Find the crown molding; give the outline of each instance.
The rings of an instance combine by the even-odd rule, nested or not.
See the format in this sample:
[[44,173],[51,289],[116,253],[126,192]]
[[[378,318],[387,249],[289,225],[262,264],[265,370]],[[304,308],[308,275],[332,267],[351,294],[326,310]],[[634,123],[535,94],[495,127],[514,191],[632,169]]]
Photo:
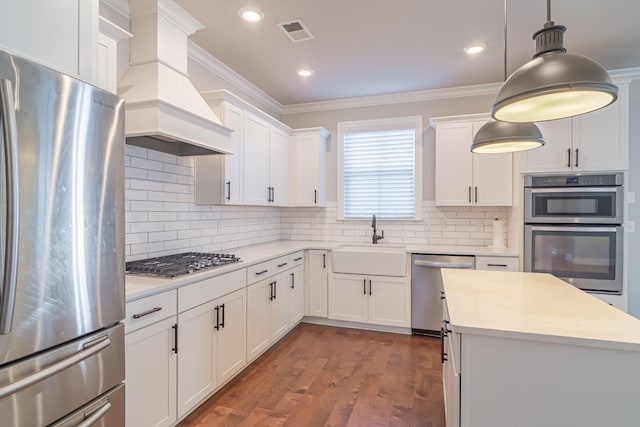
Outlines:
[[630,83],[631,81],[636,79],[640,79],[640,67],[635,67],[633,68],[628,68],[622,69],[612,70],[608,72],[614,84]]
[[280,114],[283,107],[280,103],[252,83],[215,57],[191,40],[188,40],[188,56],[199,63],[207,69],[221,78],[240,89],[266,106],[275,113]]
[[343,109],[385,105],[417,102],[473,96],[490,95],[496,95],[501,87],[502,83],[487,84],[464,86],[448,88],[436,89],[371,96],[341,99],[307,103],[283,105],[281,115]]
[[128,19],[130,17],[129,12],[129,0],[100,0],[100,3],[104,4]]

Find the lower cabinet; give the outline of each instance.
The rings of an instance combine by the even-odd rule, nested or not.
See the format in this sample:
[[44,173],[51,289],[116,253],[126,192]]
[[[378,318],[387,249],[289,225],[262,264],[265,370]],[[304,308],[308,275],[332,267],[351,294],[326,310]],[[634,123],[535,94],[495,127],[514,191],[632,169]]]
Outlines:
[[245,332],[246,290],[243,288],[232,293],[185,311],[178,315],[179,334],[178,345],[179,350],[178,359],[178,417],[182,417],[207,397],[220,385],[229,379],[245,365],[246,359],[244,340]]
[[407,277],[368,276],[349,274],[332,274],[329,286],[329,319],[399,327],[410,327],[411,323],[410,283]]
[[327,308],[328,302],[328,274],[329,251],[323,250],[308,250],[307,253],[305,269],[306,274],[305,287],[305,307],[304,314],[308,316],[321,317],[327,318],[328,314]]
[[476,256],[475,261],[475,270],[485,270],[508,271],[519,271],[519,262],[518,257],[507,257],[485,256]]
[[292,269],[289,274],[289,322],[291,326],[295,325],[303,318],[304,312],[304,268],[302,264]]
[[258,356],[287,331],[289,326],[289,272],[284,272],[255,283],[247,288],[247,357],[250,362]]

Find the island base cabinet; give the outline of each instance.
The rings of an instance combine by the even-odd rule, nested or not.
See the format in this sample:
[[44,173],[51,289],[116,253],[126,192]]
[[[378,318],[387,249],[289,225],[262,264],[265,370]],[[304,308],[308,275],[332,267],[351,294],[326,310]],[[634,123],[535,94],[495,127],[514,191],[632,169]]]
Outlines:
[[[548,342],[461,333],[461,348],[460,427],[473,427],[516,426],[520,427],[561,426],[599,427],[604,426],[633,426],[640,420],[640,406],[637,402],[637,392],[640,376],[638,353],[633,351],[571,344],[559,339],[555,342]],[[458,426],[447,421],[447,427]]]
[[177,355],[174,351],[175,345],[175,332],[173,328],[177,324],[174,316],[125,335],[126,379],[126,427],[148,426],[163,427],[173,425],[177,419],[176,412],[176,383]]

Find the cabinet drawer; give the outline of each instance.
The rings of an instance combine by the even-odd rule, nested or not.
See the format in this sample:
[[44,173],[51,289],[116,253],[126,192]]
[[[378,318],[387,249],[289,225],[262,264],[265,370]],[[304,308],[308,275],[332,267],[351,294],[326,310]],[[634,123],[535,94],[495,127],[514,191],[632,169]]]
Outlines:
[[289,267],[294,267],[303,264],[304,260],[304,251],[299,251],[289,255]]
[[274,275],[281,271],[286,270],[290,268],[289,257],[290,256],[286,255],[281,257],[276,258],[251,266],[247,268],[247,283],[250,284]]
[[124,320],[125,329],[125,333],[129,333],[146,326],[177,314],[177,299],[176,290],[172,290],[166,292],[126,303],[126,316]]
[[188,285],[178,289],[178,312],[182,312],[230,293],[242,288],[246,287],[246,272],[244,268],[233,272],[228,273]]
[[519,262],[517,257],[508,257],[476,256],[476,270],[487,270],[510,271],[519,271]]

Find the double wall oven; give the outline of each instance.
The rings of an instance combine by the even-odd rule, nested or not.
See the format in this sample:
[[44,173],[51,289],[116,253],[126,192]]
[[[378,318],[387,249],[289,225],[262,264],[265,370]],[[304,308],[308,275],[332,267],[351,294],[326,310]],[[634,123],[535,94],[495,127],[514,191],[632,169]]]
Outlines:
[[525,202],[524,271],[551,273],[586,291],[611,294],[621,294],[623,287],[623,226],[624,198],[622,173],[603,174],[554,175],[546,176],[525,176]]

